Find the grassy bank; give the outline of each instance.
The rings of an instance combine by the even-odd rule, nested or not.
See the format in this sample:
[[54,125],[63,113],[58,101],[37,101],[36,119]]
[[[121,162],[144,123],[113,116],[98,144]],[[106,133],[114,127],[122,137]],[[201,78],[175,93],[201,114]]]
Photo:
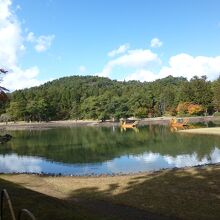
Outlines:
[[[182,219],[197,219],[201,220],[206,219],[212,220],[219,219],[220,213],[220,165],[211,165],[209,166],[183,169],[167,170],[158,172],[132,175],[118,176],[86,177],[52,177],[32,175],[0,175],[0,188],[7,188],[11,195],[17,210],[18,208],[23,207],[29,208],[35,214],[38,219],[128,219],[123,214],[136,212],[137,216],[152,213],[156,213],[163,216],[170,216]],[[166,219],[159,216],[157,219]]]

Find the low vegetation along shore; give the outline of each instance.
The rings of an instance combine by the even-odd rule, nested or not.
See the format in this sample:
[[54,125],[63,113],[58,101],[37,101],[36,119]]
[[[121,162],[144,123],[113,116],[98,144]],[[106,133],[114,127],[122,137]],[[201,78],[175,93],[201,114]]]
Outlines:
[[165,219],[210,220],[219,219],[220,213],[220,165],[211,165],[199,167],[180,169],[165,170],[157,172],[129,175],[90,177],[54,177],[35,175],[27,175],[23,174],[17,175],[12,174],[8,175],[4,174],[0,175],[0,188],[6,188],[10,194],[16,211],[20,208],[25,207],[32,211],[38,219],[117,219]]

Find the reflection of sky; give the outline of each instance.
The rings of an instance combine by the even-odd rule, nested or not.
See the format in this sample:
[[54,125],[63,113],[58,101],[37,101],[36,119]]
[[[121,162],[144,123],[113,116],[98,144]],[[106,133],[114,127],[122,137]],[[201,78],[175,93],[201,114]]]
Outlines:
[[65,164],[54,162],[48,161],[42,158],[37,157],[19,156],[15,154],[7,155],[0,155],[0,172],[4,172],[8,173],[17,172],[22,173],[26,172],[35,173],[60,173],[66,175],[74,174],[73,175],[95,174],[108,173],[108,174],[115,173],[127,173],[132,172],[147,171],[158,170],[164,168],[180,167],[201,165],[203,164],[220,162],[220,149],[215,148],[209,156],[205,156],[199,159],[198,155],[194,153],[190,155],[186,154],[179,155],[175,157],[167,155],[163,156],[158,153],[154,153],[150,152],[139,155],[133,156],[122,156],[118,158],[103,163],[85,164]]
[[41,172],[41,168],[39,165],[39,160],[32,157],[22,156],[22,157],[15,155],[17,154],[12,154],[10,155],[0,155],[0,172],[8,172],[6,173],[15,172],[34,172],[39,173]]
[[113,172],[126,172],[124,173],[130,172],[147,171],[158,170],[164,168],[168,168],[179,167],[177,168],[188,166],[193,166],[206,164],[211,163],[216,163],[220,162],[220,149],[216,148],[211,152],[210,156],[206,156],[202,158],[198,159],[198,154],[194,153],[190,155],[189,154],[185,154],[179,155],[175,157],[167,155],[162,156],[158,153],[145,153],[141,155],[129,157],[131,161],[131,163],[126,163],[127,159],[125,158],[120,158],[112,161],[108,163],[108,165],[109,169]]

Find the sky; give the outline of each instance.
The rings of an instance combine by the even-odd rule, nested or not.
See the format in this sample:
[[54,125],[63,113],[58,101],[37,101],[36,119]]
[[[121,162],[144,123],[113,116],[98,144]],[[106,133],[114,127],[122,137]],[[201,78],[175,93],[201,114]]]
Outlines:
[[39,85],[51,80],[66,76],[79,75],[96,75],[118,80],[130,80],[151,81],[171,75],[176,76],[183,76],[189,79],[195,75],[207,75],[209,80],[214,80],[220,75],[220,0],[215,0],[0,0],[0,67],[10,71],[3,78],[1,84],[12,91]]

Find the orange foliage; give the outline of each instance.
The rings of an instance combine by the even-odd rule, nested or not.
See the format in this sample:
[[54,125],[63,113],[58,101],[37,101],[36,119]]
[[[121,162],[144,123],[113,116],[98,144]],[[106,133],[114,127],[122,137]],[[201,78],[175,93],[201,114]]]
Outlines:
[[183,102],[179,103],[176,109],[177,113],[179,114],[183,114],[198,115],[203,113],[204,111],[203,107],[202,106],[198,104],[194,104],[189,102],[184,102],[182,103]]
[[180,102],[177,107],[176,110],[178,114],[187,114],[188,112],[188,106],[191,104],[188,102]]
[[188,113],[191,115],[197,115],[203,113],[204,110],[202,106],[197,104],[190,104],[188,107]]

